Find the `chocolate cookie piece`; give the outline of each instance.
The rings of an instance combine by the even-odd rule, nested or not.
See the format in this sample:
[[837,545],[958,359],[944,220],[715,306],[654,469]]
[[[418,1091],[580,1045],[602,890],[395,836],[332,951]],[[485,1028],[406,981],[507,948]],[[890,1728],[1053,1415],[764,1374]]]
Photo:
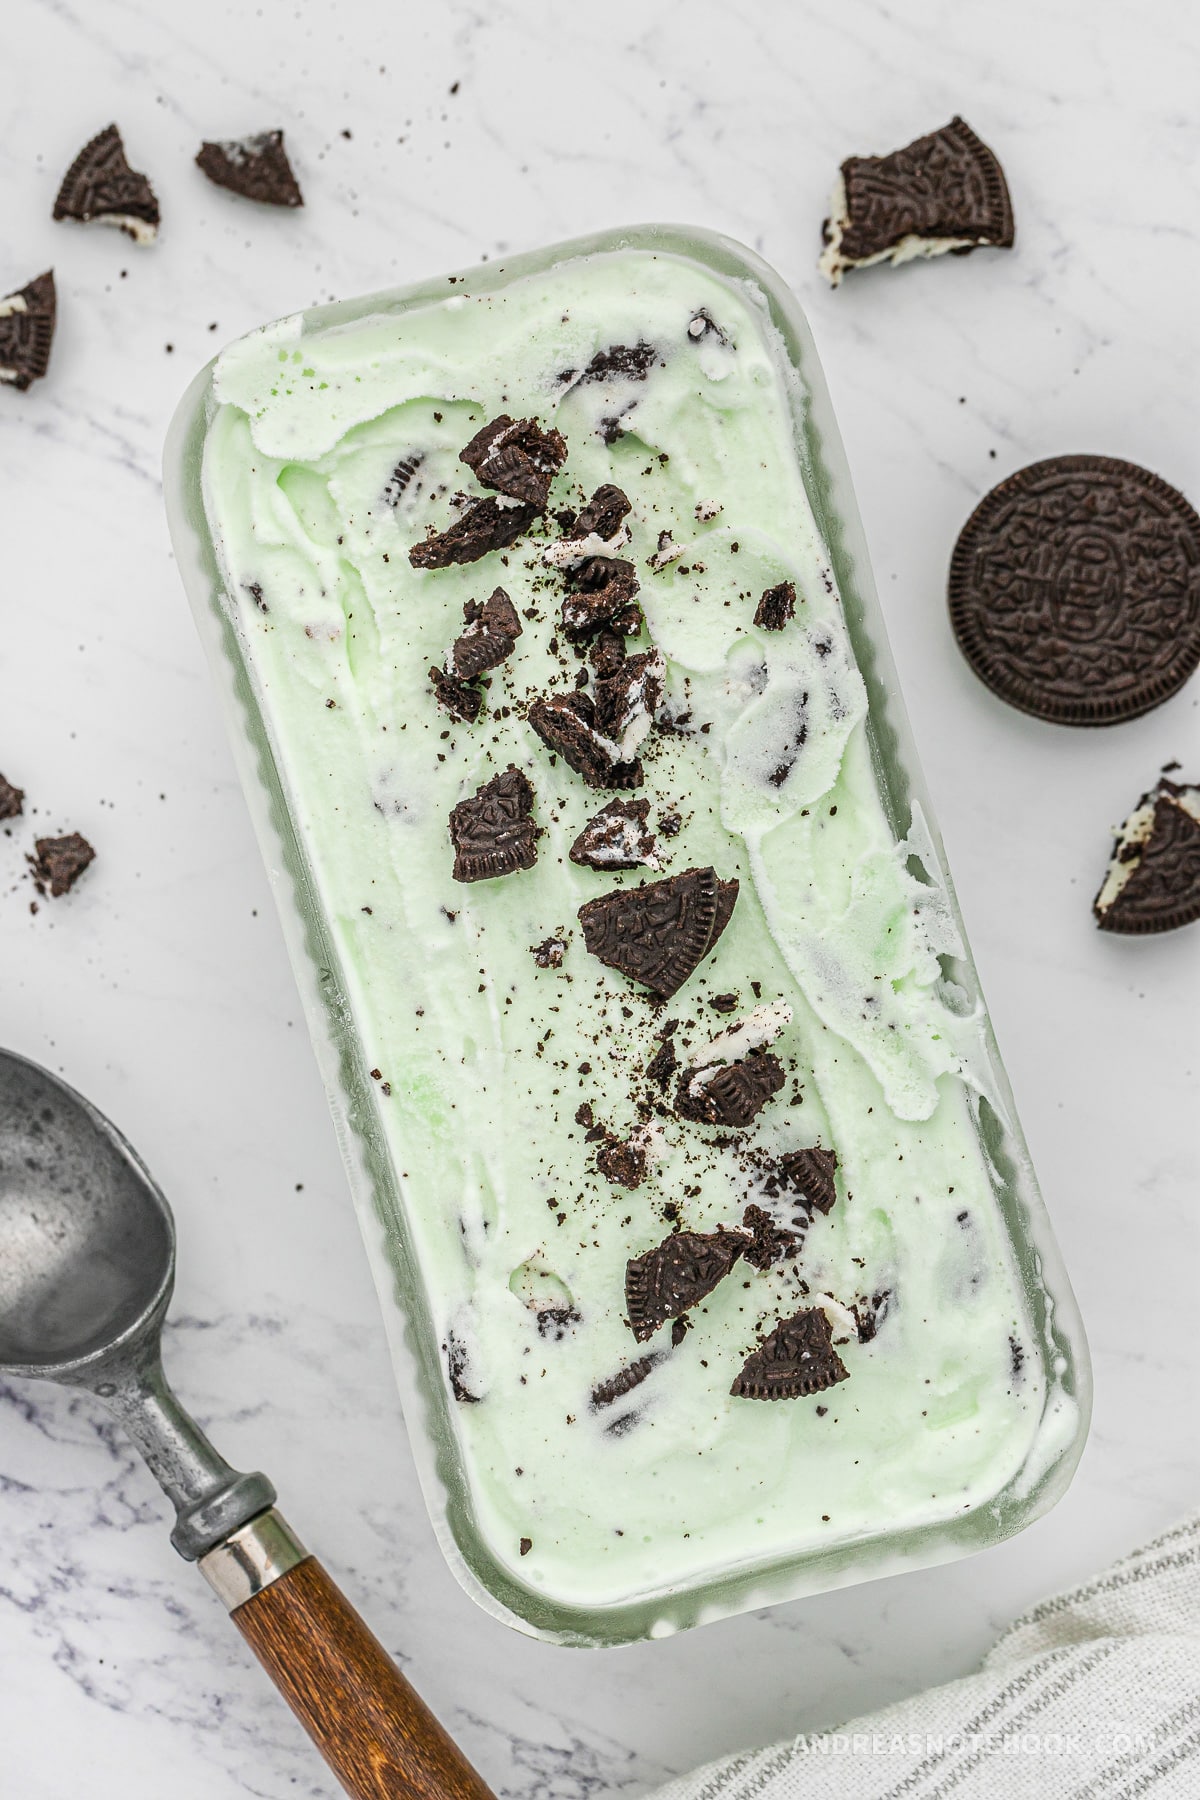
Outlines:
[[543,430],[534,418],[515,420],[503,413],[478,432],[460,453],[459,460],[472,469],[481,484],[534,507],[539,513],[545,510],[552,478],[566,458],[567,444],[556,429]]
[[667,667],[660,651],[653,649],[623,658],[618,664],[597,675],[594,687],[595,723],[598,730],[619,745],[625,759],[633,755],[650,731],[663,696]]
[[539,829],[532,819],[533,790],[524,774],[511,765],[478,790],[473,797],[456,805],[450,813],[449,832],[455,851],[453,879],[465,883],[501,877],[534,866]]
[[1200,786],[1179,784],[1163,776],[1153,790],[1143,795],[1116,835],[1112,857],[1101,888],[1092,906],[1099,928],[1114,933],[1143,935],[1174,929],[1200,919]]
[[571,535],[578,538],[594,535],[603,540],[611,539],[617,532],[631,510],[631,503],[623,490],[613,484],[604,484],[598,487],[573,522]]
[[734,1397],[769,1400],[815,1395],[848,1378],[849,1374],[833,1346],[828,1317],[820,1307],[806,1308],[780,1323],[748,1358],[729,1390]]
[[551,937],[536,946],[531,947],[531,952],[538,967],[545,969],[561,967],[567,947],[563,939]]
[[527,716],[529,724],[549,749],[558,755],[593,788],[627,790],[642,786],[643,772],[640,761],[622,762],[618,747],[596,729],[594,704],[586,694],[578,693],[540,697],[530,705]]
[[794,616],[797,598],[795,586],[792,581],[786,581],[764,591],[759,600],[754,616],[754,624],[762,630],[781,631]]
[[481,1396],[470,1387],[469,1355],[465,1344],[452,1330],[448,1330],[442,1348],[446,1358],[448,1380],[454,1397],[460,1404],[480,1404]]
[[749,1242],[741,1233],[719,1231],[709,1234],[684,1231],[668,1237],[654,1249],[627,1263],[625,1293],[628,1321],[639,1343],[650,1338],[667,1320],[675,1318],[706,1297],[730,1271]]
[[664,1029],[660,1046],[651,1059],[647,1062],[645,1071],[646,1077],[665,1094],[671,1078],[679,1065],[672,1037],[676,1022],[670,1022],[670,1031]]
[[53,271],[46,271],[24,287],[0,299],[0,383],[11,385],[19,391],[25,391],[47,371],[56,322],[56,294]]
[[61,836],[40,838],[35,841],[35,855],[27,858],[32,870],[34,883],[40,894],[59,897],[67,893],[95,858],[95,850],[78,832]]
[[433,534],[412,547],[409,553],[410,564],[415,568],[434,569],[476,561],[492,551],[511,547],[536,519],[539,510],[536,506],[520,503],[505,505],[493,497],[488,497],[469,506],[457,521],[443,532]]
[[483,604],[470,600],[464,608],[465,628],[453,645],[449,659],[453,675],[461,682],[469,681],[506,660],[523,630],[517,611],[505,590],[498,586]]
[[632,801],[613,800],[593,817],[578,834],[569,851],[570,860],[579,865],[605,871],[630,869],[640,866],[657,866],[655,855],[656,840],[647,823],[650,802],[640,799]]
[[763,1189],[768,1198],[789,1191],[803,1197],[810,1209],[828,1216],[838,1197],[834,1178],[838,1163],[836,1152],[815,1146],[784,1154],[769,1170]]
[[1200,518],[1182,495],[1144,468],[1108,457],[1069,455],[1035,463],[1004,480],[982,500],[964,527],[953,553],[949,581],[950,619],[960,647],[976,673],[1002,700],[1041,719],[1095,727],[1139,716],[1179,691],[1200,661]]
[[623,559],[596,555],[590,558],[574,572],[571,589],[562,601],[560,620],[564,632],[574,640],[585,640],[606,629],[619,636],[634,636],[641,632],[643,621],[641,611],[636,602],[639,584],[633,565]]
[[742,1129],[746,1127],[785,1083],[786,1075],[781,1061],[770,1051],[756,1051],[739,1061],[688,1071],[680,1077],[675,1094],[675,1111],[679,1117],[696,1122]]
[[455,678],[435,666],[431,666],[428,675],[439,704],[453,717],[463,723],[472,723],[477,719],[482,706],[483,697],[480,691]]
[[1015,238],[1012,207],[1003,171],[994,154],[957,115],[948,125],[887,156],[852,157],[843,162],[823,230],[825,248],[818,266],[835,287],[847,269],[951,252],[963,254],[982,246],[1010,248]]
[[603,1410],[632,1391],[647,1379],[653,1369],[662,1359],[662,1353],[654,1353],[637,1359],[620,1370],[615,1375],[600,1383],[592,1391],[590,1403],[593,1410]]
[[204,141],[195,159],[197,165],[210,181],[243,197],[264,204],[292,208],[302,207],[303,198],[285,149],[283,130],[272,129],[265,132],[231,140]]
[[4,776],[0,774],[0,821],[10,820],[21,815],[23,811],[24,791],[9,782]]
[[597,1153],[596,1164],[598,1170],[610,1183],[630,1189],[637,1189],[645,1179],[648,1171],[648,1161],[644,1147],[631,1140],[620,1140],[610,1136]]
[[668,999],[682,986],[716,944],[729,921],[738,892],[738,881],[721,881],[711,867],[690,869],[667,879],[603,895],[580,906],[579,914],[587,949],[602,962],[648,988],[661,999]]
[[564,371],[559,378],[564,382],[580,384],[615,379],[644,381],[658,354],[654,347],[640,339],[634,346],[614,345],[605,350],[597,352],[583,371],[577,375],[574,370]]
[[64,178],[53,207],[53,219],[115,225],[141,245],[155,240],[160,220],[160,207],[147,177],[129,167],[118,128],[114,123],[98,134],[78,154]]
[[751,1241],[743,1252],[745,1260],[760,1271],[765,1271],[779,1262],[796,1256],[803,1240],[799,1233],[778,1225],[770,1213],[757,1205],[751,1204],[744,1210],[743,1227],[750,1233]]
[[892,1294],[890,1288],[876,1292],[868,1297],[860,1297],[850,1308],[856,1322],[858,1341],[862,1344],[872,1342],[891,1308]]

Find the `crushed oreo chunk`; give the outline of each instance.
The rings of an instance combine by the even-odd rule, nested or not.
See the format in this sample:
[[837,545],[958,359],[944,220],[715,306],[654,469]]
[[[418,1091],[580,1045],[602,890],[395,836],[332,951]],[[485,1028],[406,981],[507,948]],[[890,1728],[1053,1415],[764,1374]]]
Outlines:
[[759,600],[754,616],[754,625],[768,631],[781,631],[794,616],[797,598],[795,586],[792,581],[785,581],[764,591]]
[[765,1271],[779,1262],[795,1257],[803,1240],[801,1234],[778,1225],[772,1215],[759,1206],[752,1204],[745,1209],[742,1226],[751,1234],[751,1241],[743,1253],[746,1261],[761,1271]]
[[854,1315],[859,1343],[866,1344],[874,1339],[891,1306],[892,1294],[890,1289],[885,1289],[856,1301],[850,1309]]
[[594,688],[595,720],[598,731],[619,745],[623,757],[627,759],[634,755],[652,728],[665,686],[666,666],[661,651],[653,649],[625,658],[603,673],[597,672]]
[[632,1189],[639,1187],[645,1179],[648,1171],[648,1159],[645,1147],[633,1139],[625,1140],[609,1137],[597,1153],[596,1167],[610,1183]]
[[470,681],[506,660],[523,630],[517,611],[505,590],[498,586],[484,603],[468,601],[464,608],[465,628],[453,644],[449,660],[452,674],[460,682]]
[[644,381],[658,354],[654,346],[640,339],[634,346],[612,345],[607,349],[596,353],[583,371],[577,375],[574,370],[563,371],[560,380],[579,384],[616,379]]
[[817,1394],[848,1378],[849,1374],[833,1346],[829,1319],[821,1307],[806,1308],[778,1324],[757,1350],[751,1353],[729,1390],[734,1397],[763,1400],[787,1399]]
[[649,804],[645,799],[631,801],[613,800],[584,826],[569,849],[571,862],[600,870],[626,870],[645,865],[657,866],[655,854],[656,840],[647,823]]
[[8,781],[4,776],[0,774],[0,821],[10,820],[22,815],[25,792]]
[[834,1176],[839,1163],[836,1152],[817,1146],[786,1153],[769,1168],[763,1190],[767,1198],[789,1192],[802,1196],[810,1209],[828,1216],[836,1201],[837,1196]]
[[584,904],[578,912],[587,948],[597,959],[645,986],[663,1000],[672,997],[715,946],[731,918],[738,891],[738,881],[721,881],[711,867],[691,869],[660,881],[603,895]]
[[609,483],[598,487],[573,522],[571,533],[574,537],[583,538],[593,535],[602,540],[612,539],[631,511],[631,503],[625,493],[616,485]]
[[47,372],[56,322],[56,290],[52,271],[46,271],[20,289],[0,299],[0,382],[24,392]]
[[615,1375],[600,1383],[592,1390],[590,1405],[593,1410],[603,1410],[625,1396],[643,1383],[662,1359],[662,1353],[654,1353],[637,1359],[618,1371]]
[[65,175],[52,209],[55,221],[69,219],[84,223],[102,223],[117,226],[141,245],[154,242],[160,221],[160,207],[147,177],[129,166],[118,128],[114,123],[98,134],[80,151]]
[[639,635],[644,623],[636,598],[639,584],[633,565],[624,559],[597,555],[589,558],[572,573],[570,590],[562,601],[560,619],[563,631],[574,640],[585,640],[606,629],[622,637]]
[[501,414],[480,430],[460,453],[459,460],[471,468],[482,485],[532,506],[539,514],[546,509],[551,481],[567,456],[566,441],[556,429],[543,430],[534,418],[514,420],[506,414]]
[[536,519],[539,509],[532,505],[520,503],[505,505],[495,498],[489,497],[470,505],[455,523],[442,532],[433,534],[412,547],[409,552],[410,565],[422,569],[439,569],[453,565],[473,562],[494,551],[511,547]]
[[449,832],[455,851],[453,879],[465,883],[502,877],[519,870],[532,868],[536,860],[536,841],[540,833],[532,817],[533,791],[525,775],[511,765],[478,790],[473,797],[456,805],[450,813]]
[[551,936],[536,946],[532,947],[531,952],[538,967],[543,968],[559,968],[562,964],[567,946],[563,939]]
[[626,790],[642,786],[643,773],[640,761],[623,761],[617,746],[595,727],[595,705],[587,694],[575,693],[538,698],[528,707],[528,723],[549,749],[558,755],[593,788]]
[[671,1078],[678,1066],[678,1061],[673,1040],[675,1021],[670,1021],[669,1028],[664,1028],[660,1045],[652,1058],[647,1063],[645,1073],[647,1078],[665,1094]]
[[785,1084],[786,1076],[782,1063],[772,1052],[759,1050],[738,1061],[689,1071],[680,1077],[676,1088],[675,1110],[679,1117],[695,1122],[741,1129],[749,1125],[766,1104]]
[[685,1231],[668,1236],[657,1247],[627,1263],[625,1294],[628,1319],[637,1341],[647,1341],[661,1326],[704,1299],[729,1272],[746,1248],[747,1240],[741,1233],[719,1231],[708,1234]]
[[238,139],[203,142],[194,161],[210,181],[240,196],[262,204],[296,209],[303,205],[302,194],[286,152],[283,130],[272,129]]
[[481,692],[432,665],[427,673],[438,702],[452,717],[464,723],[473,723],[478,717],[484,699]]
[[35,886],[40,894],[61,897],[71,890],[79,878],[95,858],[95,850],[78,832],[56,837],[39,838],[35,842],[35,855],[28,857]]
[[442,1346],[446,1360],[448,1380],[455,1399],[462,1404],[478,1404],[482,1397],[473,1391],[469,1383],[469,1360],[466,1345],[449,1329]]

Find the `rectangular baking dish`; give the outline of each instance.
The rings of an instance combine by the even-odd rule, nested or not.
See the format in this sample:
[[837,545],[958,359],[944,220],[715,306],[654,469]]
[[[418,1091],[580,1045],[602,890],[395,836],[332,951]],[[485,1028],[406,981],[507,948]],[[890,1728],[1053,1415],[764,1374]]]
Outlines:
[[206,510],[201,474],[206,439],[217,410],[211,365],[192,382],[172,422],[165,455],[165,493],[171,533],[185,587],[226,709],[239,770],[273,888],[383,1309],[412,1448],[436,1536],[459,1582],[487,1612],[533,1635],[564,1644],[599,1646],[663,1636],[695,1624],[895,1571],[930,1565],[997,1543],[1041,1515],[1065,1490],[1081,1453],[1090,1411],[1090,1374],[1081,1323],[1038,1190],[990,1029],[905,719],[843,451],[809,329],[791,293],[762,261],[732,240],[693,228],[653,225],[606,232],[399,290],[306,311],[299,319],[298,340],[382,317],[403,333],[406,315],[444,303],[449,288],[481,297],[577,261],[634,251],[689,262],[755,308],[787,378],[796,461],[825,550],[869,703],[865,732],[878,789],[895,839],[908,849],[908,866],[957,929],[957,943],[941,955],[942,991],[949,1011],[981,1017],[979,1069],[971,1113],[1026,1308],[1027,1350],[1040,1363],[1041,1410],[1022,1461],[998,1490],[922,1525],[882,1517],[793,1555],[730,1554],[714,1572],[580,1603],[546,1592],[482,1523],[457,1424],[442,1340],[414,1244],[414,1210],[437,1203],[433,1194],[407,1191],[380,1110],[389,1104],[365,1052],[354,999],[263,701],[249,639],[226,587]]

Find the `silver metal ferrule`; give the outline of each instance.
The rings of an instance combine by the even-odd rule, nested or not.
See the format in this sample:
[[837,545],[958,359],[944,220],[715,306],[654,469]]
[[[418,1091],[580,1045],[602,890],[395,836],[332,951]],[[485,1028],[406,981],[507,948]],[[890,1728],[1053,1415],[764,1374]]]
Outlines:
[[233,1612],[308,1557],[307,1551],[279,1512],[273,1507],[252,1519],[199,1559],[197,1565],[228,1611]]

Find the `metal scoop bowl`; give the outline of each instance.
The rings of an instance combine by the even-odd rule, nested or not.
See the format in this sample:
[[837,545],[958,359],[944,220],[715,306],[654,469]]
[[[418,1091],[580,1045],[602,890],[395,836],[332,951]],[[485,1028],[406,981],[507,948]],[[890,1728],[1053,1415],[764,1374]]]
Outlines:
[[175,1229],[167,1201],[130,1145],[109,1121],[64,1082],[27,1059],[0,1050],[0,1375],[44,1379],[91,1392],[123,1425],[176,1511],[171,1540],[182,1557],[197,1564],[348,1793],[360,1800],[413,1796],[417,1800],[493,1800],[489,1791],[338,1588],[274,1507],[275,1489],[265,1475],[233,1470],[185,1411],[168,1385],[162,1368],[160,1337],[175,1278]]

